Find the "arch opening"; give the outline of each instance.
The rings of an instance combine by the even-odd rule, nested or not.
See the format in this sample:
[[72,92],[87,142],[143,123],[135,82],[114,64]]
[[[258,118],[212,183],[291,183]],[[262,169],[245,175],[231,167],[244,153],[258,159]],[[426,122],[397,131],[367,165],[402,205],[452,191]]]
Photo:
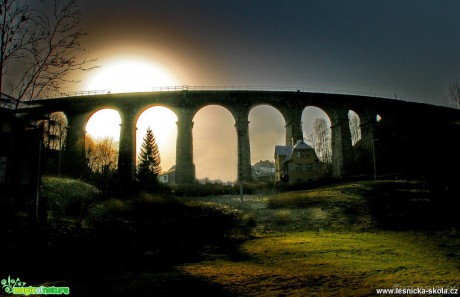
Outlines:
[[46,120],[41,121],[38,123],[41,129],[43,144],[43,174],[60,176],[62,172],[62,155],[66,145],[68,121],[66,115],[62,112],[52,112]]
[[196,177],[200,183],[213,182],[234,182],[237,177],[237,166],[238,162],[237,155],[237,139],[236,130],[234,126],[235,122],[233,115],[224,107],[217,105],[209,105],[200,109],[193,118],[194,123],[193,128],[193,156],[196,172]]
[[53,150],[59,151],[65,149],[65,143],[67,135],[67,129],[68,123],[66,115],[62,112],[54,112],[49,115],[48,119],[41,122],[43,134],[44,147],[48,149]]
[[302,117],[302,126],[304,133],[305,142],[311,146],[315,151],[319,160],[327,164],[328,171],[330,171],[332,162],[332,149],[331,120],[325,111],[315,106],[308,106],[303,110]]
[[85,152],[88,168],[94,173],[104,174],[109,173],[113,174],[116,170],[118,166],[118,158],[121,118],[118,112],[112,109],[101,109],[91,115],[86,125],[85,146]]
[[177,117],[175,113],[169,108],[161,106],[154,106],[148,108],[141,113],[136,122],[136,164],[137,164],[142,145],[146,136],[147,130],[149,127],[151,129],[159,150],[161,160],[160,165],[163,172],[172,169],[176,162]]
[[348,114],[349,124],[351,136],[352,146],[354,146],[361,138],[361,126],[360,128],[361,123],[360,118],[358,114],[352,110],[349,110]]
[[279,110],[269,105],[259,105],[252,108],[249,113],[249,132],[251,152],[252,176],[254,182],[275,182],[275,169],[274,154],[275,146],[285,144],[285,119]]

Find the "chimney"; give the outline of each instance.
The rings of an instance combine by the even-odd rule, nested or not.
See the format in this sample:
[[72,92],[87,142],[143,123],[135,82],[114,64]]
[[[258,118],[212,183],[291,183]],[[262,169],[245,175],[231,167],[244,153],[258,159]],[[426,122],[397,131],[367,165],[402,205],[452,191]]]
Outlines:
[[293,138],[291,138],[291,146],[294,147],[295,143],[295,139]]

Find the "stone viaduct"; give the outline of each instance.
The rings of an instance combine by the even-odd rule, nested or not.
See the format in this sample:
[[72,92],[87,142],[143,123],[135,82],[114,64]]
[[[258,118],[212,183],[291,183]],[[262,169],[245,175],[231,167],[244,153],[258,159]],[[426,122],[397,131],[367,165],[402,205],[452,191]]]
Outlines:
[[[177,115],[176,170],[176,182],[182,184],[195,182],[195,168],[193,160],[193,117],[202,108],[208,105],[218,105],[227,109],[233,116],[237,133],[238,153],[238,178],[246,182],[251,181],[251,165],[250,144],[248,130],[248,116],[251,109],[259,105],[270,105],[279,111],[285,119],[286,144],[290,144],[292,140],[303,139],[301,116],[305,107],[312,106],[320,108],[330,117],[331,125],[333,164],[333,177],[346,176],[352,161],[352,148],[348,117],[349,110],[355,111],[360,117],[362,141],[364,149],[372,150],[377,113],[385,121],[399,122],[404,121],[412,121],[437,114],[444,121],[459,120],[459,113],[443,107],[375,97],[338,94],[304,92],[299,90],[285,91],[229,90],[186,90],[168,91],[65,97],[32,101],[28,110],[41,113],[64,112],[68,121],[68,132],[64,163],[68,175],[78,175],[82,170],[85,158],[84,142],[85,136],[85,125],[92,114],[101,109],[110,108],[118,111],[121,118],[121,126],[118,168],[120,179],[127,183],[134,181],[135,175],[135,135],[137,118],[146,109],[155,106],[163,106],[169,108]],[[417,117],[410,117],[415,113]]]

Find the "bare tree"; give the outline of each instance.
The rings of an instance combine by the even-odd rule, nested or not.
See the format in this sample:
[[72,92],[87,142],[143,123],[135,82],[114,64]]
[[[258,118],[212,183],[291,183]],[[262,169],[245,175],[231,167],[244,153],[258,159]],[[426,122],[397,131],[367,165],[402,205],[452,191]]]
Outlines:
[[85,148],[88,167],[90,168],[92,172],[98,173],[113,172],[117,169],[118,163],[118,141],[117,141],[111,137],[107,137],[94,139],[88,135],[85,140]]
[[314,128],[312,132],[308,133],[306,137],[306,141],[314,148],[319,159],[323,162],[329,164],[333,163],[332,162],[331,134],[330,129],[328,126],[326,119],[322,118],[317,118],[314,123]]
[[64,83],[72,82],[67,77],[71,72],[92,69],[86,66],[94,60],[78,59],[77,54],[85,51],[80,42],[82,37],[86,35],[79,27],[81,19],[76,0],[40,0],[41,10],[32,9],[20,0],[0,0],[0,27],[1,31],[0,42],[0,91],[16,99],[16,110],[22,100],[32,100],[41,96],[57,94]]
[[44,130],[43,140],[44,146],[49,149],[60,151],[65,148],[65,142],[67,134],[67,120],[65,114],[61,112],[55,112],[50,115],[48,120],[43,121],[43,132]]
[[354,112],[350,110],[348,114],[349,119],[349,123],[351,135],[352,145],[354,145],[361,139],[361,135],[360,120],[358,115]]
[[459,80],[457,80],[449,86],[449,105],[451,105],[451,107],[458,109],[460,109],[460,85]]
[[0,90],[3,94],[4,89],[3,84],[4,76],[10,65],[23,59],[27,52],[28,47],[31,45],[33,37],[31,19],[32,21],[32,13],[28,6],[20,4],[18,0],[1,0],[0,3],[0,70]]

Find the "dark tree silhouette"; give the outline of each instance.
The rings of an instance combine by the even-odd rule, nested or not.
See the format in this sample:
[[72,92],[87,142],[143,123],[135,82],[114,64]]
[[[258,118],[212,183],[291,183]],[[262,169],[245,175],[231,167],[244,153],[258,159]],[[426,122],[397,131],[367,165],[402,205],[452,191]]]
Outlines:
[[22,125],[16,115],[22,101],[29,101],[42,97],[60,94],[61,87],[73,81],[69,76],[72,72],[92,69],[89,63],[95,60],[87,60],[81,56],[85,50],[81,44],[81,39],[85,34],[80,27],[81,16],[78,10],[78,0],[46,0],[34,1],[12,0],[0,0],[0,107],[6,107],[11,110],[12,119],[10,135],[9,155],[6,168],[6,176],[11,176],[15,162],[15,147]]
[[27,6],[23,1],[15,0],[0,0],[0,91],[14,98],[16,110],[21,101],[34,99],[44,95],[58,94],[62,85],[72,81],[67,78],[71,72],[92,69],[85,66],[94,60],[77,59],[77,54],[85,51],[81,44],[81,37],[86,34],[79,28],[81,19],[78,9],[78,0],[42,0],[38,9]]
[[451,107],[458,109],[460,109],[460,85],[459,80],[457,80],[449,86],[449,98],[450,102],[449,103]]
[[141,146],[141,150],[138,156],[137,177],[141,184],[148,187],[157,184],[157,177],[161,172],[161,160],[159,150],[154,136],[152,131],[149,126],[146,133]]

